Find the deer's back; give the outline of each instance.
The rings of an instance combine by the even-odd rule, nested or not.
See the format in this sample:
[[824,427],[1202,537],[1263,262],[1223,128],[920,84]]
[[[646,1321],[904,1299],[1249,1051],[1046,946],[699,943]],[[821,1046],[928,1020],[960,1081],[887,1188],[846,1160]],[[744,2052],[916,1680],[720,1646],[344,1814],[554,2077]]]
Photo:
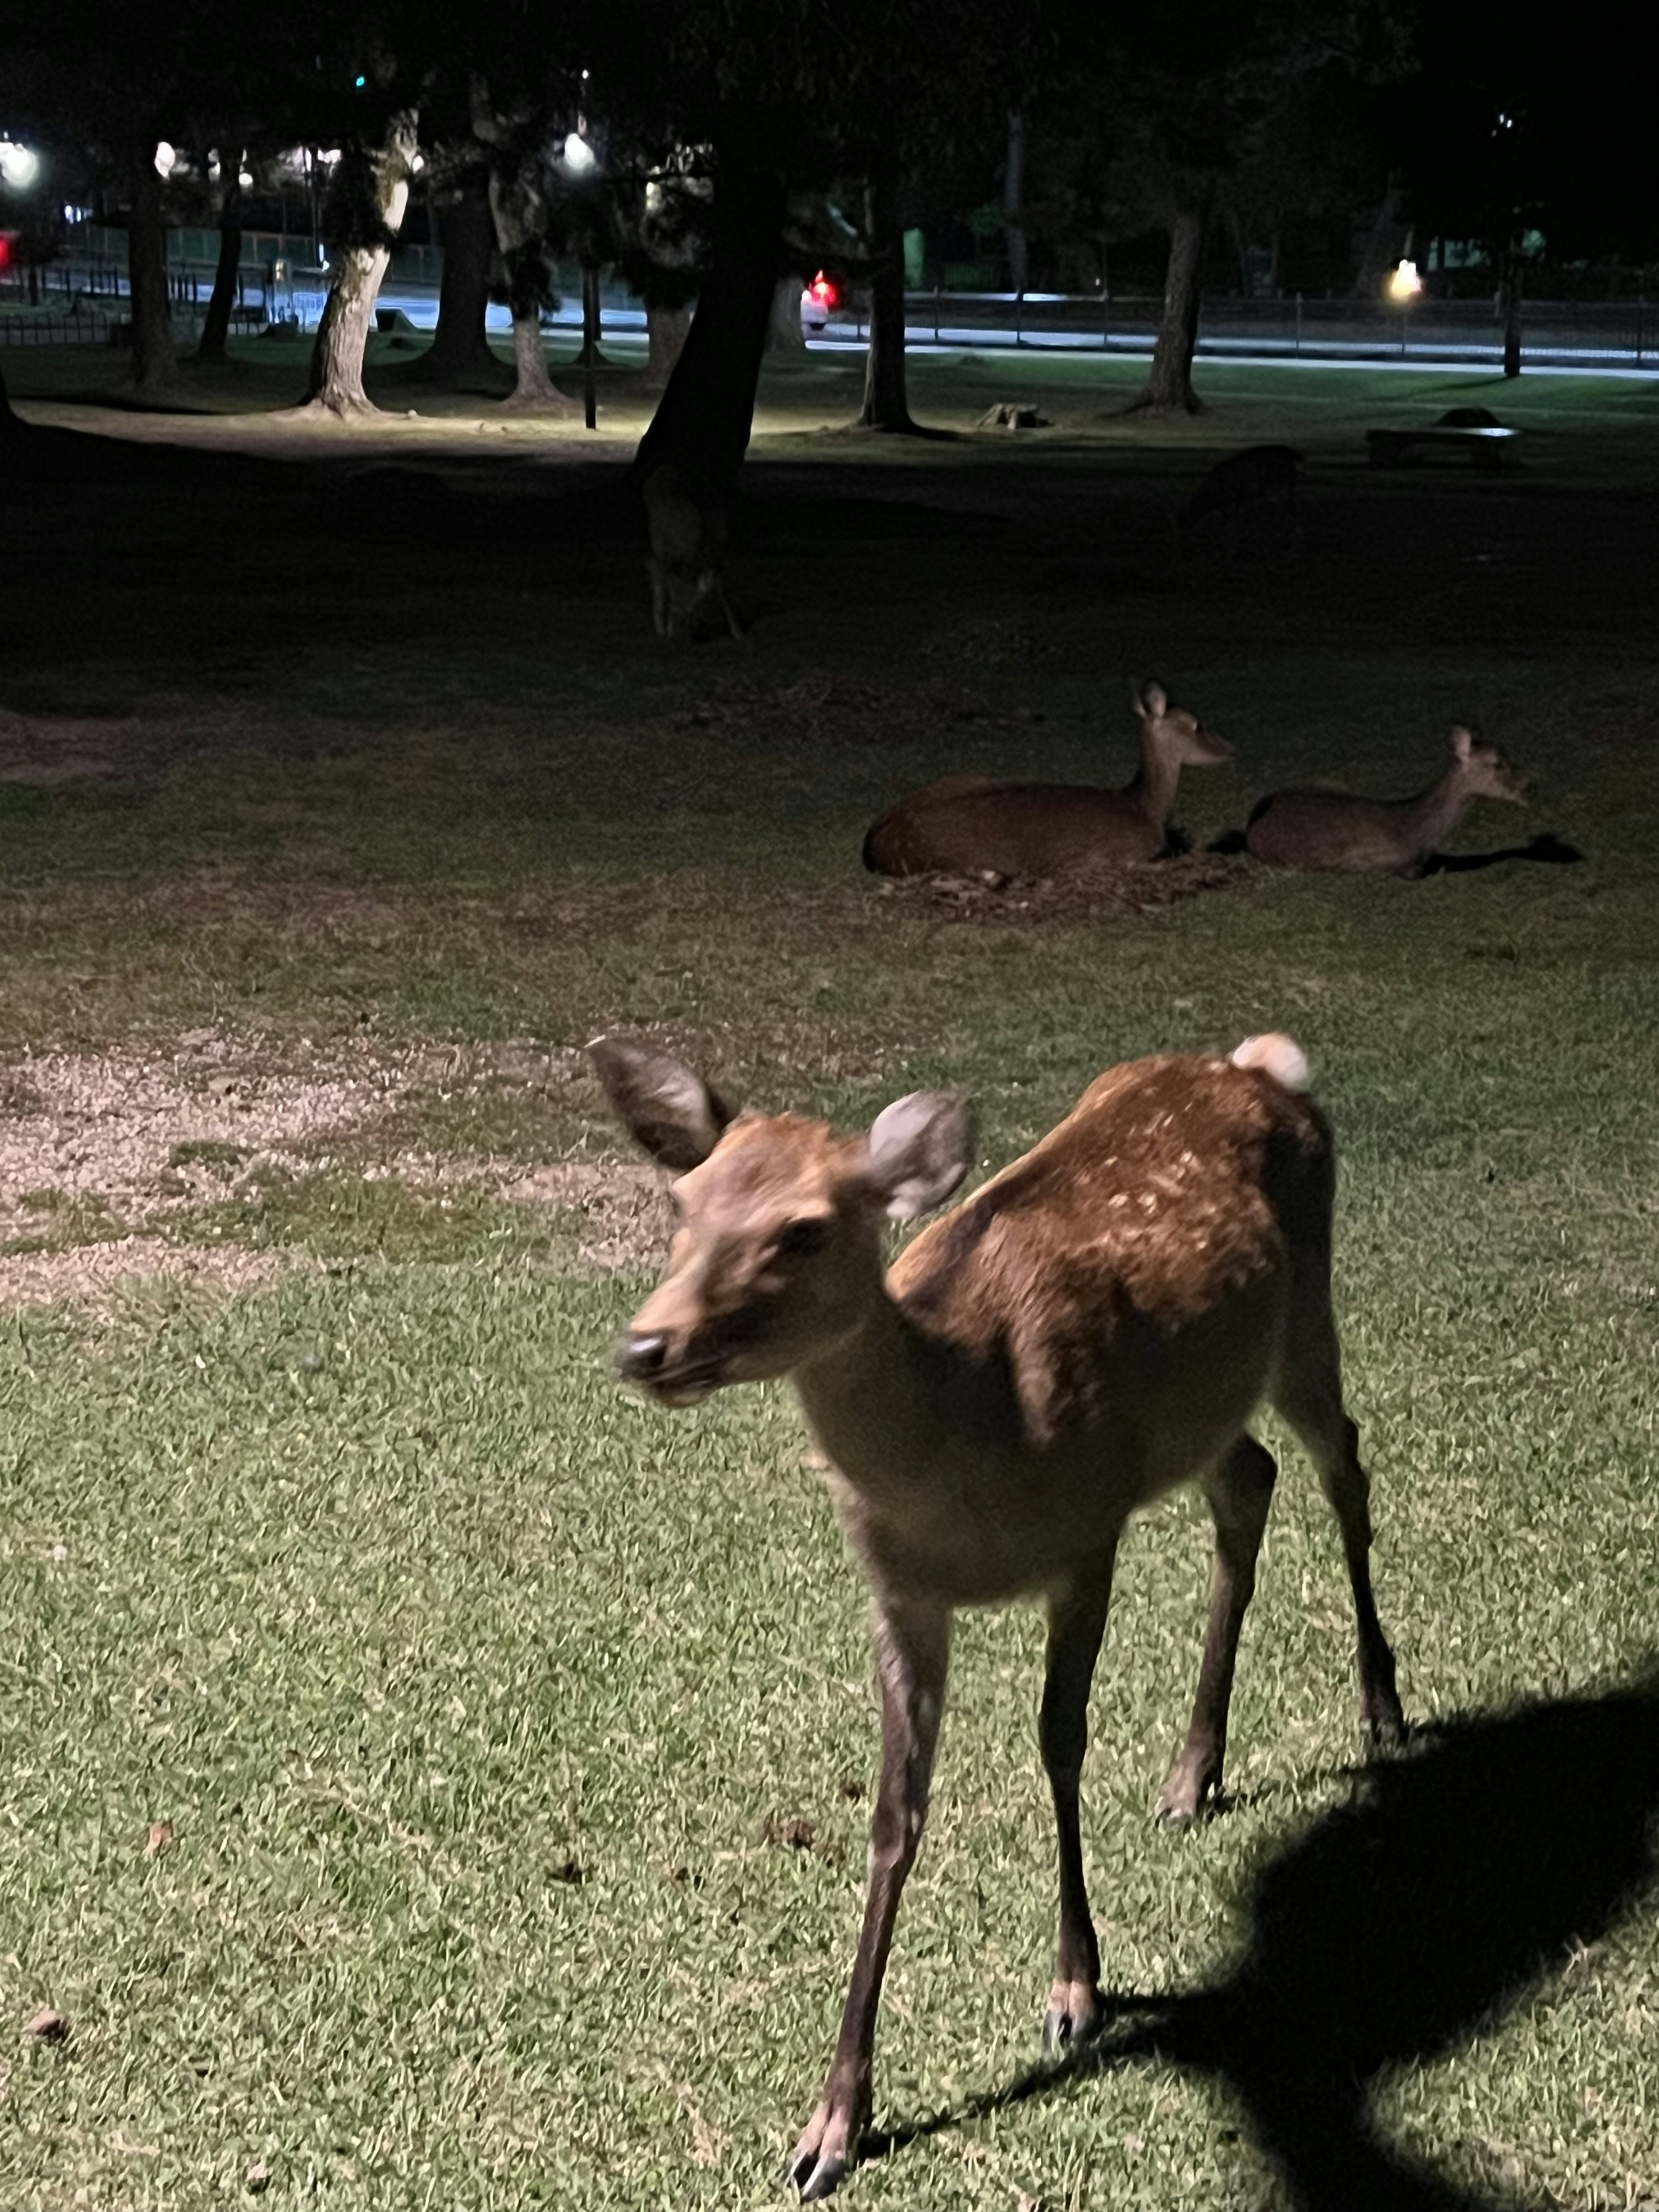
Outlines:
[[1246,832],[1247,850],[1269,864],[1313,871],[1393,872],[1411,867],[1420,856],[1406,804],[1373,800],[1333,792],[1311,790],[1281,793],[1264,800],[1252,816]]
[[643,497],[653,557],[671,572],[684,574],[718,567],[725,556],[726,530],[724,504],[710,482],[696,471],[669,463],[654,471],[645,484]]
[[1012,877],[1054,875],[1102,861],[1120,863],[1156,859],[1164,848],[1164,834],[1125,793],[1093,787],[952,776],[909,794],[872,826],[865,842],[865,866],[891,876],[939,871],[965,873],[989,871]]
[[[1030,1435],[1054,1439],[1109,1419],[1115,1372],[1131,1364],[1141,1417],[1170,1425],[1174,1459],[1182,1458],[1190,1414],[1241,1424],[1261,1392],[1275,1353],[1292,1255],[1328,1253],[1334,1169],[1329,1131],[1316,1106],[1261,1074],[1220,1060],[1166,1056],[1129,1063],[1101,1077],[1054,1132],[911,1243],[889,1272],[889,1290],[905,1310],[976,1364],[1006,1362]],[[1160,1376],[1181,1401],[1190,1401],[1194,1338],[1214,1337],[1203,1407],[1160,1402]]]

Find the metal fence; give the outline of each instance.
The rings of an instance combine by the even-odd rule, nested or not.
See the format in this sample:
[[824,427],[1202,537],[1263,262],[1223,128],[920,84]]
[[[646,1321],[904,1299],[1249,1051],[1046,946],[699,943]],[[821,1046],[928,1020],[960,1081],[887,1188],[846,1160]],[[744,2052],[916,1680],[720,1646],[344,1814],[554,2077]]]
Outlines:
[[[1270,300],[1209,296],[1203,302],[1198,351],[1209,356],[1481,362],[1502,356],[1503,317],[1495,301],[1311,299],[1298,295]],[[906,335],[912,343],[951,346],[1145,354],[1153,344],[1162,303],[1158,297],[949,291],[942,289],[906,293]],[[75,252],[35,272],[39,301],[28,301],[27,272],[15,269],[0,282],[0,344],[74,343],[106,338],[111,319],[125,317],[127,287],[124,238],[89,229]],[[1659,369],[1659,306],[1638,299],[1608,302],[1523,301],[1521,313],[1522,356],[1534,364]],[[320,318],[331,280],[308,236],[244,233],[237,287],[238,319],[311,331]],[[186,329],[199,317],[211,292],[216,259],[215,233],[172,232],[167,273],[175,313]],[[393,254],[381,297],[428,325],[435,318],[442,256],[435,248],[416,245]],[[854,294],[818,333],[826,343],[863,344],[868,337],[867,300]],[[643,303],[618,281],[602,285],[602,308],[615,329],[642,326]],[[561,306],[544,319],[557,328],[580,323],[580,272],[573,267],[553,272]]]

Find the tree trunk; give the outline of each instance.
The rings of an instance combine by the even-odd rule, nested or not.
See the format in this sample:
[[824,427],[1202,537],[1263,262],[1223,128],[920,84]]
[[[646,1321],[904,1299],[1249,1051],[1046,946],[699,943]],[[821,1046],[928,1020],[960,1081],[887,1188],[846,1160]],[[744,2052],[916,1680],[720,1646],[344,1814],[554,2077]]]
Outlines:
[[[379,411],[368,398],[362,382],[363,361],[378,292],[390,258],[390,246],[384,244],[337,248],[339,264],[318,332],[305,406],[308,411],[331,414],[343,419]],[[396,236],[405,212],[416,143],[415,117],[406,113],[396,118],[387,141],[372,157],[376,206],[387,233]]]
[[917,428],[908,413],[905,362],[903,239],[899,219],[896,162],[885,158],[866,187],[866,227],[872,260],[870,333],[863,403],[859,420],[861,426],[881,432],[915,434]]
[[1512,244],[1504,258],[1502,290],[1504,313],[1504,341],[1503,373],[1505,378],[1518,378],[1522,373],[1522,266],[1518,248]]
[[226,357],[226,343],[231,311],[234,306],[241,247],[241,192],[236,165],[240,155],[227,155],[221,146],[222,178],[228,173],[229,181],[222,185],[218,255],[211,296],[195,357],[202,362],[222,362]]
[[781,175],[754,161],[742,146],[718,145],[711,261],[682,351],[653,417],[637,450],[634,467],[641,478],[668,462],[695,469],[720,491],[729,491],[747,448],[781,243],[787,197]]
[[164,402],[177,395],[179,381],[166,270],[166,234],[160,179],[154,162],[155,143],[140,142],[131,153],[130,164],[129,270],[132,358],[131,393],[142,400]]
[[438,225],[443,258],[437,325],[432,343],[417,365],[422,380],[448,390],[485,390],[494,396],[505,383],[505,368],[489,347],[485,331],[491,257],[495,246],[495,228],[490,208],[486,173],[482,168],[466,174],[453,200],[443,207]]
[[1204,404],[1193,388],[1191,373],[1199,327],[1203,252],[1208,224],[1208,207],[1201,204],[1178,208],[1172,222],[1170,254],[1164,303],[1147,386],[1129,410],[1200,412]]
[[799,274],[793,270],[780,276],[774,290],[767,338],[767,350],[805,354],[805,342],[801,308],[802,283]]
[[540,324],[539,307],[515,313],[512,323],[516,380],[513,391],[503,403],[504,411],[569,416],[576,411],[575,403],[559,392],[553,385],[549,374]]
[[1028,288],[1028,242],[1021,216],[1025,195],[1024,177],[1026,138],[1024,116],[1020,110],[1010,112],[1004,196],[1005,236],[1011,289],[1020,293]]
[[690,306],[656,307],[647,305],[648,355],[645,377],[646,389],[665,390],[684,351],[692,320],[692,309]]

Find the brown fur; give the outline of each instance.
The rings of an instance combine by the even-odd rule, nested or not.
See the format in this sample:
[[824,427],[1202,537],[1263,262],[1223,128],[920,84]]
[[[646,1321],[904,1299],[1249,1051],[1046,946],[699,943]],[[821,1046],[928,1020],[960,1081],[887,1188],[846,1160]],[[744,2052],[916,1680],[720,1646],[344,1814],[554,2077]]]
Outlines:
[[1121,790],[953,774],[906,795],[868,830],[862,854],[866,868],[891,876],[936,872],[1048,878],[1100,864],[1157,860],[1165,848],[1182,766],[1216,765],[1231,757],[1231,749],[1188,711],[1171,706],[1160,686],[1151,684],[1133,702],[1142,724],[1141,763],[1135,775]]
[[1333,1152],[1324,1117],[1297,1090],[1306,1066],[1288,1038],[1250,1039],[1230,1059],[1159,1056],[1109,1070],[1053,1132],[881,1268],[880,1216],[911,1217],[950,1194],[971,1151],[960,1103],[926,1093],[895,1102],[860,1140],[794,1115],[727,1121],[726,1109],[690,1072],[647,1048],[605,1038],[591,1048],[613,1105],[660,1157],[703,1156],[674,1186],[683,1213],[666,1278],[636,1315],[619,1358],[624,1371],[668,1405],[691,1404],[726,1382],[791,1375],[826,1455],[837,1515],[872,1584],[883,1721],[883,1771],[872,1827],[869,1900],[835,2063],[792,2163],[804,2197],[826,2195],[852,2163],[869,2110],[876,2009],[900,1893],[920,1839],[956,1607],[1040,1593],[1049,1608],[1049,1645],[1039,1736],[1054,1797],[1060,1863],[1060,1929],[1048,2028],[1060,2040],[1085,2033],[1097,2014],[1098,1953],[1084,1885],[1077,1803],[1087,1702],[1120,1535],[1133,1511],[1186,1479],[1202,1482],[1218,1530],[1215,1591],[1192,1724],[1158,1804],[1168,1818],[1190,1818],[1219,1786],[1234,1660],[1275,1471],[1245,1425],[1268,1396],[1308,1443],[1340,1523],[1358,1622],[1363,1713],[1374,1731],[1399,1729],[1393,1662],[1370,1594],[1367,1483],[1342,1401],[1329,1291]]

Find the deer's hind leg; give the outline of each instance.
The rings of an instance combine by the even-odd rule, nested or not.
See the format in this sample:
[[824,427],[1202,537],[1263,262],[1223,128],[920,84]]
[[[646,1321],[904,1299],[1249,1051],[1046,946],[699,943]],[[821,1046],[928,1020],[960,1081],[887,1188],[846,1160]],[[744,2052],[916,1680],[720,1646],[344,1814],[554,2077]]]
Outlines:
[[1371,1584],[1369,1559],[1372,1534],[1369,1506],[1370,1479],[1358,1455],[1358,1431],[1346,1412],[1342,1395],[1340,1353],[1328,1295],[1322,1282],[1316,1303],[1310,1294],[1292,1320],[1271,1401],[1297,1436],[1316,1467],[1323,1492],[1338,1521],[1355,1609],[1362,1724],[1372,1743],[1389,1745],[1402,1739],[1406,1725],[1397,1692],[1394,1655],[1380,1625]]
[[1039,1723],[1040,1748],[1053,1796],[1057,1830],[1060,1909],[1054,1978],[1043,2028],[1044,2044],[1052,2048],[1080,2039],[1095,2027],[1098,2016],[1099,1952],[1086,1894],[1080,1838],[1079,1782],[1086,1744],[1088,1698],[1109,1609],[1115,1549],[1113,1545],[1078,1569],[1050,1595],[1045,1680]]
[[1157,1802],[1158,1818],[1170,1824],[1191,1820],[1221,1789],[1231,1697],[1240,1632],[1254,1589],[1256,1563],[1276,1479],[1276,1463],[1266,1449],[1246,1433],[1200,1478],[1211,1510],[1215,1528],[1215,1565],[1209,1623],[1188,1735]]

